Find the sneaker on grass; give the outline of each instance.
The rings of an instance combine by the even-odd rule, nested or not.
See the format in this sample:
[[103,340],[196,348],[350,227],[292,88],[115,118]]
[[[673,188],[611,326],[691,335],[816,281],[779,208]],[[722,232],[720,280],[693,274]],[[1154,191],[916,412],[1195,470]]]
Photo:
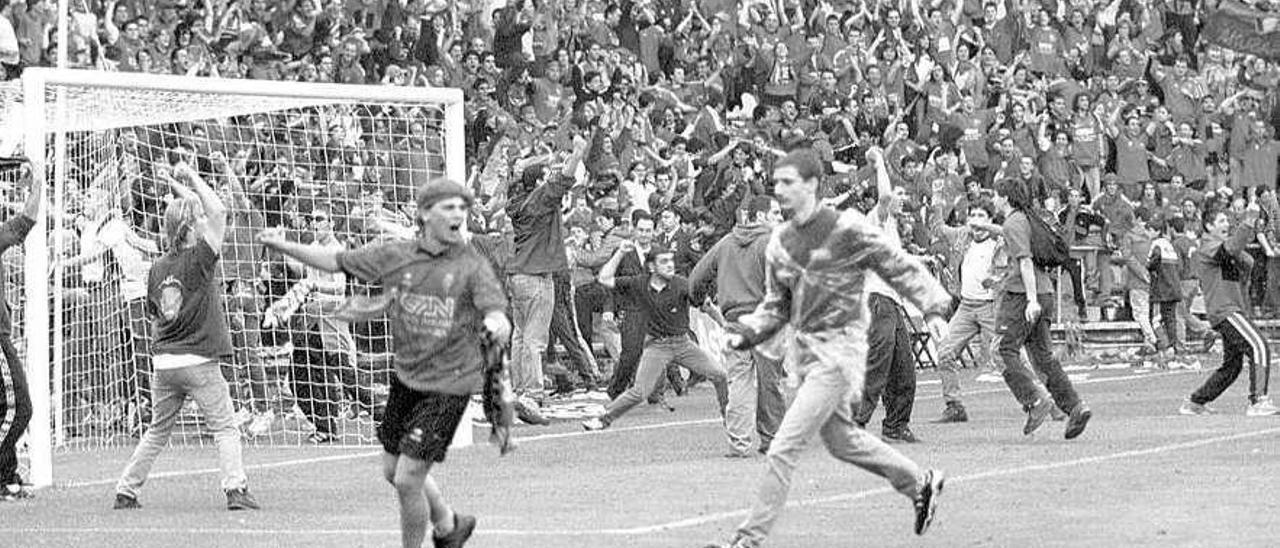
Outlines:
[[1189,400],[1183,402],[1178,411],[1179,415],[1194,416],[1210,415],[1215,413],[1215,411],[1206,405],[1196,403]]
[[1275,405],[1270,397],[1267,396],[1260,399],[1247,408],[1246,415],[1251,417],[1268,416],[1273,416],[1280,415],[1280,408]]
[[923,535],[932,524],[935,518],[939,499],[945,484],[945,474],[940,470],[931,469],[925,472],[921,489],[914,502],[915,510],[915,521],[914,530],[917,535]]
[[242,488],[226,491],[227,503],[227,508],[232,511],[247,510],[256,510],[260,509],[260,505],[256,500],[249,492],[247,488]]
[[1004,382],[1004,378],[1001,374],[993,372],[984,372],[976,377],[975,381],[981,383],[997,383]]
[[116,510],[131,510],[140,509],[143,507],[135,497],[120,493],[115,494],[115,501],[113,507]]

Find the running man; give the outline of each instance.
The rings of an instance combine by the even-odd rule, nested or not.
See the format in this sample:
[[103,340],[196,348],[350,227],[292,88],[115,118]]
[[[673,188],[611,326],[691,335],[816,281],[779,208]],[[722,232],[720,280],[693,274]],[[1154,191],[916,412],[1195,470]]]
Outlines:
[[582,422],[584,429],[589,431],[607,429],[612,423],[644,400],[662,378],[669,365],[674,364],[706,377],[714,384],[722,416],[728,400],[727,372],[690,338],[689,318],[692,302],[688,280],[675,274],[675,258],[672,250],[655,247],[647,252],[648,275],[615,277],[623,258],[634,252],[634,242],[624,241],[597,275],[599,283],[635,303],[647,319],[647,330],[642,353],[634,380],[628,389],[608,404],[603,415]]
[[1280,414],[1269,395],[1271,356],[1266,338],[1244,314],[1248,304],[1242,285],[1250,271],[1243,267],[1243,256],[1247,254],[1245,247],[1256,235],[1257,211],[1245,211],[1243,220],[1232,235],[1232,223],[1226,211],[1208,211],[1202,218],[1206,235],[1202,245],[1194,252],[1193,259],[1199,267],[1200,281],[1205,298],[1206,312],[1213,329],[1222,336],[1224,352],[1222,364],[1181,406],[1179,413],[1185,415],[1206,415],[1214,412],[1207,404],[1218,398],[1239,377],[1246,355],[1250,361],[1249,405],[1246,411],[1247,416],[1270,416]]
[[232,360],[233,350],[222,299],[221,285],[217,269],[227,224],[227,207],[215,191],[188,164],[179,163],[165,179],[176,197],[167,206],[161,223],[166,253],[153,264],[147,278],[147,313],[153,320],[153,409],[151,425],[137,446],[116,485],[115,510],[141,509],[138,496],[156,458],[167,444],[187,396],[191,396],[205,415],[206,423],[216,442],[222,478],[221,483],[229,510],[259,509],[259,504],[249,492],[242,459],[241,434],[234,417],[229,388],[219,362]]
[[482,335],[506,343],[512,328],[506,314],[506,299],[490,264],[467,243],[462,231],[473,201],[470,193],[456,181],[436,180],[419,189],[417,200],[419,234],[417,240],[372,244],[350,252],[289,242],[280,228],[261,232],[258,241],[323,272],[342,272],[370,283],[377,283],[394,295],[388,307],[395,351],[395,370],[385,417],[377,432],[384,449],[383,476],[398,493],[403,548],[420,548],[424,543],[429,518],[434,526],[434,547],[461,548],[476,528],[476,517],[454,513],[429,473],[433,463],[442,463],[472,395],[480,390],[483,377]]
[[[726,344],[734,350],[746,350],[773,339],[789,342],[787,360],[800,385],[767,453],[767,471],[762,477],[755,506],[728,543],[707,548],[756,548],[761,546],[783,509],[798,458],[808,440],[819,434],[831,455],[888,479],[895,489],[912,500],[915,507],[915,532],[922,535],[932,523],[945,478],[938,470],[925,471],[877,437],[855,425],[851,403],[860,400],[866,371],[869,318],[864,289],[865,277],[874,273],[925,314],[927,325],[939,341],[951,297],[928,271],[855,210],[842,213],[818,204],[817,191],[824,167],[815,151],[800,148],[780,160],[774,167],[775,194],[788,220],[775,229],[766,251],[767,264],[766,295],[757,309],[731,325]],[[867,158],[880,165],[883,161],[883,152],[872,148]],[[780,333],[786,326],[794,334]]]

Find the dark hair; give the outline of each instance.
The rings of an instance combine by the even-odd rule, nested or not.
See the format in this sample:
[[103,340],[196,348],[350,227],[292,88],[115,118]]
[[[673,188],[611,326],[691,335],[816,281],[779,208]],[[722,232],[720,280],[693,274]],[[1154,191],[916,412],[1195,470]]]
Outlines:
[[631,216],[632,225],[638,225],[639,222],[646,219],[652,222],[654,221],[652,214],[642,209],[636,209]]
[[758,214],[762,213],[766,213],[772,208],[773,199],[767,196],[761,195],[756,195],[744,207],[748,221],[753,221]]
[[658,245],[654,245],[646,255],[645,260],[646,265],[655,263],[658,257],[665,254],[674,254],[675,250],[669,247]]
[[790,152],[776,163],[774,167],[775,170],[785,167],[792,167],[796,169],[802,180],[819,179],[825,172],[823,163],[817,152],[810,148],[799,148]]
[[994,204],[988,199],[982,198],[978,200],[970,202],[968,209],[970,213],[975,209],[984,210],[990,218],[994,219],[996,215]]
[[1185,231],[1186,227],[1186,219],[1179,217],[1173,217],[1168,220],[1168,225],[1173,231],[1177,233],[1181,233]]
[[1153,230],[1161,234],[1165,233],[1169,223],[1164,217],[1157,217],[1148,221],[1148,227]]
[[1228,215],[1228,211],[1224,208],[1211,208],[1204,211],[1201,216],[1201,224],[1207,233],[1210,224],[1216,221],[1216,220],[1219,215]]
[[1135,219],[1140,220],[1145,223],[1151,223],[1153,220],[1153,216],[1151,211],[1147,207],[1143,206],[1140,206],[1134,209],[1134,215]]
[[1007,178],[997,180],[994,187],[995,193],[1006,198],[1013,209],[1026,210],[1032,207],[1033,203],[1030,192],[1025,183],[1021,179]]

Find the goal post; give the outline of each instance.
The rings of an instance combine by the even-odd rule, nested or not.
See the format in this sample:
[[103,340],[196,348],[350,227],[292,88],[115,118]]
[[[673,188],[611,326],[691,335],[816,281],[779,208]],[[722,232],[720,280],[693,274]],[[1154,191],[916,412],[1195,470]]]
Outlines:
[[[21,126],[31,177],[45,184],[46,198],[22,252],[22,307],[14,306],[15,340],[24,356],[34,403],[29,434],[30,481],[40,487],[54,484],[53,453],[134,444],[145,415],[147,382],[138,357],[147,351],[135,307],[137,256],[149,261],[147,247],[160,244],[161,182],[175,163],[187,163],[229,200],[241,239],[227,245],[249,247],[252,251],[223,250],[223,268],[240,268],[241,276],[225,275],[227,308],[242,320],[231,324],[237,354],[232,385],[238,411],[275,416],[276,429],[250,443],[302,444],[308,432],[332,434],[328,443],[373,444],[367,394],[385,390],[390,342],[386,330],[316,320],[344,296],[373,290],[352,280],[327,278],[263,253],[244,236],[265,226],[285,226],[301,241],[329,242],[326,232],[347,249],[400,234],[383,225],[409,219],[414,185],[441,175],[466,184],[463,93],[456,89],[304,83],[35,68],[23,72],[21,107]],[[112,222],[124,227],[125,239],[144,251],[121,250],[119,238],[104,236]],[[348,427],[336,410],[348,406],[361,425]],[[202,443],[197,421],[186,425],[189,443]],[[269,328],[263,318],[279,313],[280,322]],[[354,381],[364,396],[345,390]]]

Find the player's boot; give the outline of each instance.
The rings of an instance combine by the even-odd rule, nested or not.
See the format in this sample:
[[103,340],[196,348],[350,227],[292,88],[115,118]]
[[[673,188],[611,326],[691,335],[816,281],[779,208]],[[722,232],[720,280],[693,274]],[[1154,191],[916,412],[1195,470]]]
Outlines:
[[236,511],[239,510],[256,510],[260,509],[260,505],[256,500],[249,492],[247,488],[242,488],[226,491],[227,503],[228,510]]
[[931,469],[925,472],[922,486],[914,502],[915,510],[915,521],[914,530],[917,535],[923,535],[929,528],[933,522],[937,511],[938,501],[945,484],[945,474],[940,470]]
[[116,493],[115,500],[113,507],[116,510],[130,510],[141,509],[142,507],[136,497],[120,493]]
[[442,536],[433,536],[434,548],[462,548],[466,542],[472,535],[477,524],[477,519],[473,516],[454,513],[454,527],[452,531],[446,535]]

